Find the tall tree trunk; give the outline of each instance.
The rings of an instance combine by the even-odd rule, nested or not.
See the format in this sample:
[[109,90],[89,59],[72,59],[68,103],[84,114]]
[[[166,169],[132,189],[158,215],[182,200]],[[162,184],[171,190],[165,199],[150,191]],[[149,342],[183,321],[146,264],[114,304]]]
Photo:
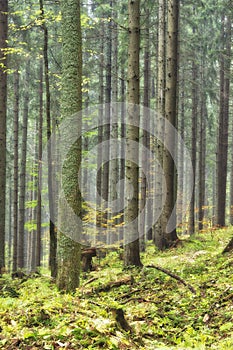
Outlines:
[[[102,216],[102,224],[105,229],[108,225],[109,207],[108,208],[109,190],[109,175],[110,165],[109,167],[110,152],[108,142],[110,138],[111,110],[110,106],[112,94],[112,20],[108,21],[107,31],[108,35],[107,35],[106,58],[106,75],[105,80],[106,78],[105,91],[105,120],[103,128],[103,142],[106,142],[103,147],[103,159],[108,160],[103,164],[102,181],[102,185],[101,194],[103,199]],[[111,19],[112,13],[112,1],[110,1],[110,12],[108,15]],[[106,238],[106,243],[111,243],[107,240],[109,240],[109,231],[107,230]]]
[[[183,212],[187,208],[183,208],[183,203],[185,199],[184,197],[185,195],[185,188],[184,179],[185,181],[184,172],[184,149],[183,147],[179,147],[179,166],[178,187],[180,191],[179,193],[178,204],[178,210],[177,214],[178,222],[182,224]],[[182,70],[181,84],[180,95],[180,105],[181,103],[180,110],[180,127],[179,132],[182,140],[184,140],[185,124],[185,78],[184,67]]]
[[199,163],[199,197],[198,199],[199,203],[198,208],[199,206],[198,217],[198,228],[200,232],[203,229],[204,225],[203,220],[204,222],[204,216],[205,194],[205,189],[206,185],[205,181],[206,171],[206,125],[207,113],[206,100],[205,85],[204,80],[205,82],[205,75],[204,73],[205,69],[205,65],[203,61],[202,71],[202,75],[203,87],[201,102],[201,111],[200,134],[200,140]]
[[216,224],[222,227],[225,226],[226,197],[227,166],[228,150],[228,135],[229,113],[229,101],[230,79],[231,53],[231,21],[229,15],[226,19],[224,14],[222,21],[222,40],[224,45],[223,50],[221,54],[220,61],[220,101],[219,124],[218,144],[217,159],[217,203],[216,220]]
[[[102,127],[103,119],[103,115],[104,93],[104,32],[105,34],[104,27],[104,23],[102,26],[102,30],[100,34],[100,48],[99,71],[99,105],[98,124],[99,122],[98,131],[98,144],[101,145],[103,141],[103,125]],[[102,171],[102,162],[103,156],[102,151],[102,147],[98,147],[97,164],[97,168],[98,170],[96,184],[97,189],[96,192],[96,223],[97,231],[101,232],[102,220],[102,180],[103,176]]]
[[[53,193],[54,187],[53,178],[53,171],[54,171],[52,163],[51,147],[51,143],[49,142],[51,135],[52,130],[51,115],[51,97],[50,90],[49,71],[48,48],[48,30],[45,22],[43,22],[44,42],[44,47],[43,51],[44,57],[44,72],[45,76],[46,96],[46,110],[47,132],[47,141],[48,163],[48,187],[49,201],[50,223],[50,245],[49,260],[49,264],[51,271],[51,276],[56,278],[57,272],[57,261],[56,257],[57,253],[57,236],[56,229],[54,223],[54,213],[55,211],[54,206]],[[44,21],[44,13],[43,0],[40,0],[40,6],[41,16]]]
[[[231,165],[230,182],[230,224],[233,225],[233,140],[232,138],[231,151]],[[231,125],[232,132],[232,136],[233,134],[233,119],[232,122],[232,127]]]
[[[195,187],[196,181],[196,163],[197,141],[197,106],[198,102],[197,98],[198,94],[197,89],[198,84],[197,83],[197,65],[195,61],[196,60],[195,53],[194,56],[192,64],[192,147],[191,154],[193,170],[193,189],[189,212],[189,234],[191,235],[195,233],[195,195],[196,185]],[[192,32],[195,33],[195,31]]]
[[[117,223],[116,215],[118,214],[118,208],[113,205],[114,201],[118,201],[117,184],[119,177],[119,163],[118,159],[119,155],[119,151],[117,142],[118,136],[118,105],[114,103],[116,103],[118,99],[118,39],[117,24],[112,22],[112,101],[113,103],[111,119],[111,140],[112,140],[110,152],[110,160],[111,158],[110,167],[110,179],[109,183],[110,191],[110,197],[111,209],[109,219],[111,230],[109,230],[111,236],[110,239],[110,244],[116,243],[118,240],[115,230],[116,230],[115,226]],[[117,12],[113,11],[112,17],[117,21]],[[113,9],[115,4],[113,1]]]
[[42,214],[41,187],[40,189],[41,181],[41,171],[42,163],[43,129],[43,62],[41,59],[40,63],[39,76],[39,104],[38,137],[38,169],[37,196],[37,204],[36,223],[37,227],[36,238],[36,253],[35,262],[37,268],[41,265],[41,234]]
[[5,207],[6,185],[6,125],[7,103],[7,75],[6,71],[7,61],[4,50],[7,48],[8,26],[8,0],[0,0],[0,275],[2,270],[5,266]]
[[146,217],[147,213],[145,212],[145,208],[147,197],[147,181],[151,181],[148,177],[150,172],[148,171],[150,163],[150,159],[147,159],[147,152],[146,152],[149,148],[149,136],[147,131],[149,127],[148,123],[150,122],[148,114],[148,110],[150,102],[150,98],[149,94],[150,88],[150,32],[149,34],[150,16],[149,11],[146,12],[147,21],[147,25],[145,30],[145,34],[146,38],[145,38],[144,61],[144,87],[143,106],[146,108],[143,110],[142,131],[142,144],[143,146],[141,154],[141,163],[146,172],[142,171],[141,176],[141,180],[140,193],[141,191],[140,208],[141,217],[140,224],[140,251],[143,252],[145,251]]
[[[125,176],[125,146],[124,142],[121,142],[120,157],[121,157],[120,166],[120,175],[119,173],[120,179],[120,205],[122,209],[121,209],[120,213],[121,215],[119,220],[119,224],[125,223],[124,222],[124,213],[125,199],[124,201],[125,193],[125,180],[124,182]],[[122,100],[121,107],[121,123],[120,134],[121,140],[124,140],[126,136],[126,125],[125,120],[126,116],[125,105],[123,102],[125,98],[125,72],[124,65],[122,62],[121,73],[121,96]],[[122,225],[122,227],[120,235],[120,241],[123,240],[124,234],[124,225]]]
[[[138,189],[139,171],[139,149],[138,145],[139,141],[139,127],[134,126],[135,121],[137,121],[139,126],[140,117],[139,104],[140,99],[139,82],[140,78],[139,73],[139,61],[140,39],[140,0],[128,0],[129,26],[129,36],[128,59],[128,82],[127,101],[129,104],[127,111],[127,118],[128,116],[126,135],[126,152],[127,156],[130,160],[126,159],[126,184],[125,193],[126,199],[125,222],[129,225],[129,229],[125,230],[125,242],[126,240],[124,259],[125,257],[125,265],[128,266],[132,265],[141,266],[139,250],[139,229],[137,219],[139,209],[138,204],[139,187]],[[129,194],[133,190],[132,199]]]
[[22,143],[21,164],[20,171],[19,188],[20,192],[19,197],[19,213],[18,236],[18,247],[17,266],[21,269],[25,267],[25,234],[24,228],[25,222],[25,207],[26,185],[26,172],[27,150],[28,123],[29,111],[29,94],[30,88],[29,90],[30,78],[30,59],[27,63],[26,68],[25,85],[23,114],[22,135]]
[[[167,27],[166,48],[167,60],[166,69],[166,78],[165,101],[165,117],[175,128],[177,124],[177,82],[178,60],[178,35],[179,13],[179,0],[168,0],[167,13]],[[162,220],[163,242],[162,249],[172,246],[177,239],[178,239],[176,231],[176,213],[174,208],[176,200],[176,181],[177,179],[174,161],[170,153],[165,148],[163,159],[163,167],[167,189],[167,194],[163,212],[162,215]],[[169,149],[174,150],[178,147],[175,142],[175,135],[169,135],[165,127],[165,144],[169,145]]]
[[10,177],[9,175],[9,218],[8,216],[9,223],[9,227],[8,244],[8,264],[7,269],[9,273],[11,271],[12,261],[12,250],[13,246],[12,244],[13,240],[12,229],[12,223],[13,219],[12,212],[13,194],[12,185],[12,173]]
[[[159,132],[160,140],[156,139],[156,156],[161,166],[163,165],[163,156],[164,148],[161,140],[163,140],[164,136],[164,125],[163,120],[165,117],[165,84],[166,76],[165,78],[166,68],[165,45],[166,19],[166,0],[159,0],[158,26],[158,60],[157,67],[157,111],[159,118]],[[162,219],[162,215],[157,221],[154,228],[153,239],[155,244],[159,249],[163,249],[163,243],[164,239],[163,236]],[[162,175],[158,171],[155,178],[156,184],[155,182],[156,194],[155,192],[157,206],[159,211],[162,211]]]
[[14,74],[14,94],[15,98],[14,107],[14,181],[13,202],[13,272],[17,271],[18,241],[18,135],[19,113],[19,75],[18,68],[17,66],[16,71]]
[[[63,60],[62,83],[63,92],[62,99],[62,113],[64,117],[68,117],[82,110],[82,43],[80,13],[80,0],[62,0],[61,5],[62,15]],[[74,292],[79,285],[81,250],[80,243],[59,232],[58,241],[58,269],[57,284],[59,289],[63,289],[69,292]],[[77,175],[81,164],[82,149],[81,138],[73,144],[65,161],[63,168],[63,189],[68,202],[77,217],[80,217],[82,208],[81,199],[81,193],[79,187],[79,180]],[[81,131],[82,125],[82,119],[79,112],[76,128]],[[79,236],[82,232],[82,226],[70,228],[75,230],[74,234]],[[59,220],[62,222],[66,214],[61,209],[59,212]]]

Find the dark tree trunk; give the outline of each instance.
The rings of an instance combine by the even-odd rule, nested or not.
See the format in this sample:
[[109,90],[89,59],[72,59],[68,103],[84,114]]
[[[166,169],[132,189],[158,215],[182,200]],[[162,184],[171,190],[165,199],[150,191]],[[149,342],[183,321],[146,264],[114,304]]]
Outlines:
[[[225,15],[222,19],[222,38],[224,47],[220,58],[220,101],[219,124],[218,144],[217,159],[217,205],[216,220],[216,224],[221,227],[225,226],[226,197],[227,166],[228,152],[228,135],[229,113],[229,101],[230,79],[231,53],[231,21],[229,17],[225,18]],[[226,43],[225,40],[229,40]]]

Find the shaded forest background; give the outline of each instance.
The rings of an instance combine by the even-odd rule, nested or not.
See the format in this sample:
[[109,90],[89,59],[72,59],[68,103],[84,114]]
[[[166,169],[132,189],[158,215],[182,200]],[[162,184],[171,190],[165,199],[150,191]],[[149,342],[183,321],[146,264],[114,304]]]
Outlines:
[[[137,246],[129,247],[125,265],[133,263],[140,265],[140,259],[135,259],[135,248],[145,251],[145,241],[152,240],[159,249],[163,250],[177,244],[177,235],[190,234],[210,228],[222,227],[233,224],[233,141],[231,53],[232,41],[232,4],[228,1],[161,1],[157,3],[150,1],[140,3],[140,29],[136,39],[140,40],[139,73],[140,88],[136,102],[164,114],[167,77],[166,72],[169,62],[167,42],[171,39],[170,47],[176,43],[176,107],[174,123],[192,156],[194,188],[189,209],[183,204],[188,201],[184,197],[189,191],[186,166],[182,149],[178,149],[178,169],[173,171],[171,194],[179,186],[183,191],[179,192],[177,218],[181,212],[187,212],[177,229],[174,236],[167,239],[160,220],[151,228],[147,221],[150,214],[146,213],[139,224],[143,239],[138,240]],[[1,83],[0,172],[1,185],[0,204],[0,268],[15,272],[19,270],[33,271],[40,266],[51,267],[52,276],[57,275],[57,235],[56,228],[50,218],[54,209],[52,205],[52,163],[48,152],[48,184],[41,192],[48,195],[48,203],[42,203],[39,183],[42,152],[52,133],[59,134],[59,126],[62,122],[64,75],[62,79],[62,55],[66,43],[62,23],[61,8],[65,13],[65,6],[56,1],[8,1],[1,1],[1,27],[8,13],[8,36],[1,35],[0,79]],[[127,57],[130,58],[129,9],[126,1],[112,1],[106,3],[95,0],[75,5],[80,9],[81,28],[77,33],[83,41],[78,43],[82,53],[82,90],[78,96],[82,109],[101,104],[129,101],[129,67]],[[125,154],[121,154],[118,161],[102,167],[97,185],[103,198],[115,199],[112,186],[125,176]],[[118,123],[97,129],[83,138],[82,149],[83,157],[97,143],[101,143],[112,137],[124,138],[126,134],[124,110]],[[101,203],[95,203],[103,209],[101,216],[92,213],[83,203],[83,230],[91,223],[101,227],[124,226],[124,210],[113,217]],[[165,152],[159,142],[142,130],[145,120],[141,117],[142,132],[138,135],[141,143],[153,152],[155,158],[162,160]],[[150,195],[147,191],[145,175],[139,171],[137,181],[139,185],[138,209],[145,207],[145,201]],[[169,38],[169,9],[177,9],[177,31],[175,36]],[[87,164],[82,170],[84,180],[93,164]],[[119,188],[119,196],[124,199],[124,188]],[[4,144],[5,126],[6,120],[6,149]],[[156,170],[151,167],[150,173],[155,174]],[[139,41],[131,44],[136,48]],[[84,117],[82,124],[89,123]],[[77,85],[81,86],[81,76]],[[44,209],[49,205],[49,213]],[[3,114],[7,110],[7,119]],[[80,248],[77,256],[81,257]],[[145,161],[141,153],[141,161]]]

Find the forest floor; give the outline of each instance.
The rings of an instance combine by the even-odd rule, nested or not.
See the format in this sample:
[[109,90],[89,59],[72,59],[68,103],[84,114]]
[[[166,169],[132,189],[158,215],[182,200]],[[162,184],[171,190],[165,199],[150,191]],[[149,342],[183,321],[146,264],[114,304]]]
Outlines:
[[[153,264],[168,270],[186,282],[188,286],[163,272],[153,268],[133,269],[123,270],[118,252],[111,252],[102,260],[94,259],[96,270],[82,276],[80,289],[73,295],[59,293],[49,277],[43,276],[23,280],[17,279],[13,280],[5,274],[0,280],[0,349],[69,349],[152,349],[233,349],[233,253],[222,255],[221,252],[231,237],[233,228],[206,232],[183,240],[181,246],[162,253],[157,251],[150,243],[142,259],[144,266]],[[116,281],[126,282],[121,285],[115,285]],[[188,288],[190,286],[194,287],[196,293]]]

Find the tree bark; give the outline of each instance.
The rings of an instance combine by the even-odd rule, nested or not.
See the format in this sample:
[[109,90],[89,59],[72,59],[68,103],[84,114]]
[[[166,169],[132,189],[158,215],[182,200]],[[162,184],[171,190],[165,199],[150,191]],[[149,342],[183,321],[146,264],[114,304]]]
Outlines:
[[[61,5],[62,15],[63,60],[62,81],[62,113],[64,117],[68,117],[82,110],[82,43],[80,13],[80,0],[62,0]],[[74,292],[79,285],[81,250],[80,243],[59,232],[58,239],[58,271],[57,282],[58,288],[70,292]],[[77,216],[80,217],[82,208],[82,199],[79,187],[79,180],[77,175],[81,164],[82,148],[81,139],[78,139],[72,146],[63,166],[63,189],[68,202]],[[62,203],[60,203],[61,207],[59,210],[59,219],[62,223],[66,214],[63,210]],[[82,232],[82,225],[78,227],[70,227],[74,230],[73,234],[80,236]],[[82,119],[80,113],[78,113],[77,127],[79,131],[82,127]],[[65,138],[70,135],[64,135]]]
[[45,23],[44,13],[43,0],[40,0],[40,6],[41,16],[43,20],[44,44],[43,52],[44,58],[44,66],[46,101],[46,110],[47,132],[47,142],[48,164],[48,189],[49,201],[50,223],[50,243],[49,260],[49,264],[51,271],[51,276],[56,278],[57,272],[57,261],[56,257],[57,253],[57,236],[56,229],[54,223],[54,207],[53,192],[55,184],[53,180],[54,178],[53,174],[54,170],[52,164],[51,145],[49,141],[51,136],[52,125],[51,120],[51,97],[50,90],[49,71],[48,48],[48,31],[47,27]]
[[[155,150],[156,156],[161,166],[163,165],[163,157],[164,147],[161,140],[163,140],[164,136],[164,124],[163,120],[165,117],[165,85],[166,75],[165,77],[166,69],[165,39],[166,25],[166,0],[159,0],[158,25],[158,42],[157,75],[157,111],[159,119],[159,132],[160,140],[156,139],[156,148]],[[153,240],[158,249],[163,249],[163,244],[164,240],[163,236],[162,219],[161,215],[154,227]],[[158,210],[162,211],[162,175],[157,172],[155,179],[155,193]]]
[[[197,79],[198,70],[197,65],[195,61],[196,60],[196,56],[194,53],[194,56],[192,64],[192,146],[191,153],[193,172],[193,189],[189,212],[189,226],[188,230],[190,235],[194,234],[195,232],[195,195],[196,185],[195,187],[196,181],[196,166],[197,138],[197,106],[198,102]],[[195,31],[192,32],[195,33]]]
[[142,170],[141,176],[141,180],[140,193],[141,191],[140,208],[141,217],[140,224],[140,235],[141,233],[140,242],[140,251],[143,252],[145,251],[146,227],[146,215],[149,214],[145,212],[145,207],[148,194],[147,191],[147,181],[151,181],[148,177],[150,172],[148,171],[150,163],[150,159],[147,159],[147,155],[146,152],[149,148],[149,135],[148,131],[149,125],[150,119],[148,114],[148,110],[150,103],[150,32],[149,34],[150,16],[149,11],[146,12],[147,21],[147,25],[145,30],[145,34],[146,38],[145,38],[144,61],[144,87],[143,106],[146,108],[143,110],[142,131],[142,144],[143,146],[141,154],[141,165],[142,163],[145,170],[145,174]]
[[230,81],[231,53],[231,21],[229,15],[228,17],[222,16],[222,41],[224,46],[222,52],[220,56],[220,100],[219,123],[218,143],[217,160],[217,203],[216,220],[216,224],[221,227],[225,226],[226,197],[227,166],[228,152],[228,135],[229,113],[229,103]]
[[23,113],[22,136],[22,142],[20,175],[19,184],[19,188],[20,192],[19,197],[19,212],[18,235],[18,246],[17,267],[21,269],[25,267],[25,233],[24,229],[25,221],[25,207],[26,185],[27,151],[28,122],[29,112],[29,94],[30,88],[29,90],[30,76],[30,59],[26,66],[25,86],[24,99]]
[[[200,231],[203,229],[204,225],[204,217],[205,209],[204,211],[205,199],[205,191],[206,183],[205,179],[206,169],[206,125],[207,113],[206,100],[205,85],[203,82],[203,88],[201,102],[201,111],[200,134],[200,140],[199,163],[199,200],[198,198],[199,203],[198,208],[199,206],[198,215],[198,230]],[[202,72],[202,80],[204,83],[205,76]],[[205,64],[203,63],[202,71],[204,71]]]
[[6,70],[7,64],[7,58],[4,51],[7,47],[8,29],[8,0],[0,0],[0,275],[2,270],[5,266],[5,210],[6,182],[6,125],[7,103],[7,74]]
[[42,213],[42,209],[41,204],[42,206],[41,195],[41,187],[40,189],[41,181],[42,154],[43,138],[43,62],[41,59],[40,63],[39,74],[39,101],[38,134],[38,169],[37,196],[37,204],[36,223],[37,227],[36,238],[36,254],[35,261],[36,267],[40,267],[41,263],[41,233]]
[[[130,160],[126,159],[126,177],[125,200],[126,202],[125,219],[126,224],[130,224],[130,229],[124,232],[125,236],[124,238],[127,243],[125,247],[124,261],[126,266],[134,265],[135,266],[141,266],[139,250],[139,229],[137,220],[139,207],[138,206],[139,202],[138,198],[139,192],[138,184],[139,176],[139,149],[138,145],[139,141],[139,128],[134,126],[135,121],[137,120],[139,126],[140,115],[139,106],[139,82],[140,78],[139,73],[139,60],[140,38],[140,0],[128,0],[129,24],[129,36],[128,59],[128,82],[127,101],[129,104],[127,112],[128,122],[127,120],[126,141],[126,155]],[[131,190],[133,192],[131,199],[130,196]]]
[[17,255],[18,247],[18,135],[19,113],[19,76],[18,67],[16,67],[16,71],[14,75],[14,93],[15,97],[14,108],[14,177],[13,210],[13,272],[17,271]]
[[[179,0],[168,0],[167,13],[168,22],[167,26],[166,49],[166,78],[165,101],[165,117],[175,128],[177,124],[177,84],[178,62],[178,35],[179,13]],[[163,167],[167,189],[167,194],[163,212],[162,215],[162,226],[163,236],[162,249],[168,248],[173,245],[176,240],[178,239],[176,231],[176,213],[173,211],[176,200],[176,180],[177,182],[176,171],[174,161],[170,153],[165,148],[163,158]],[[165,144],[169,145],[169,149],[176,149],[177,147],[174,135],[169,135],[165,127]],[[169,222],[173,228],[167,227]]]

